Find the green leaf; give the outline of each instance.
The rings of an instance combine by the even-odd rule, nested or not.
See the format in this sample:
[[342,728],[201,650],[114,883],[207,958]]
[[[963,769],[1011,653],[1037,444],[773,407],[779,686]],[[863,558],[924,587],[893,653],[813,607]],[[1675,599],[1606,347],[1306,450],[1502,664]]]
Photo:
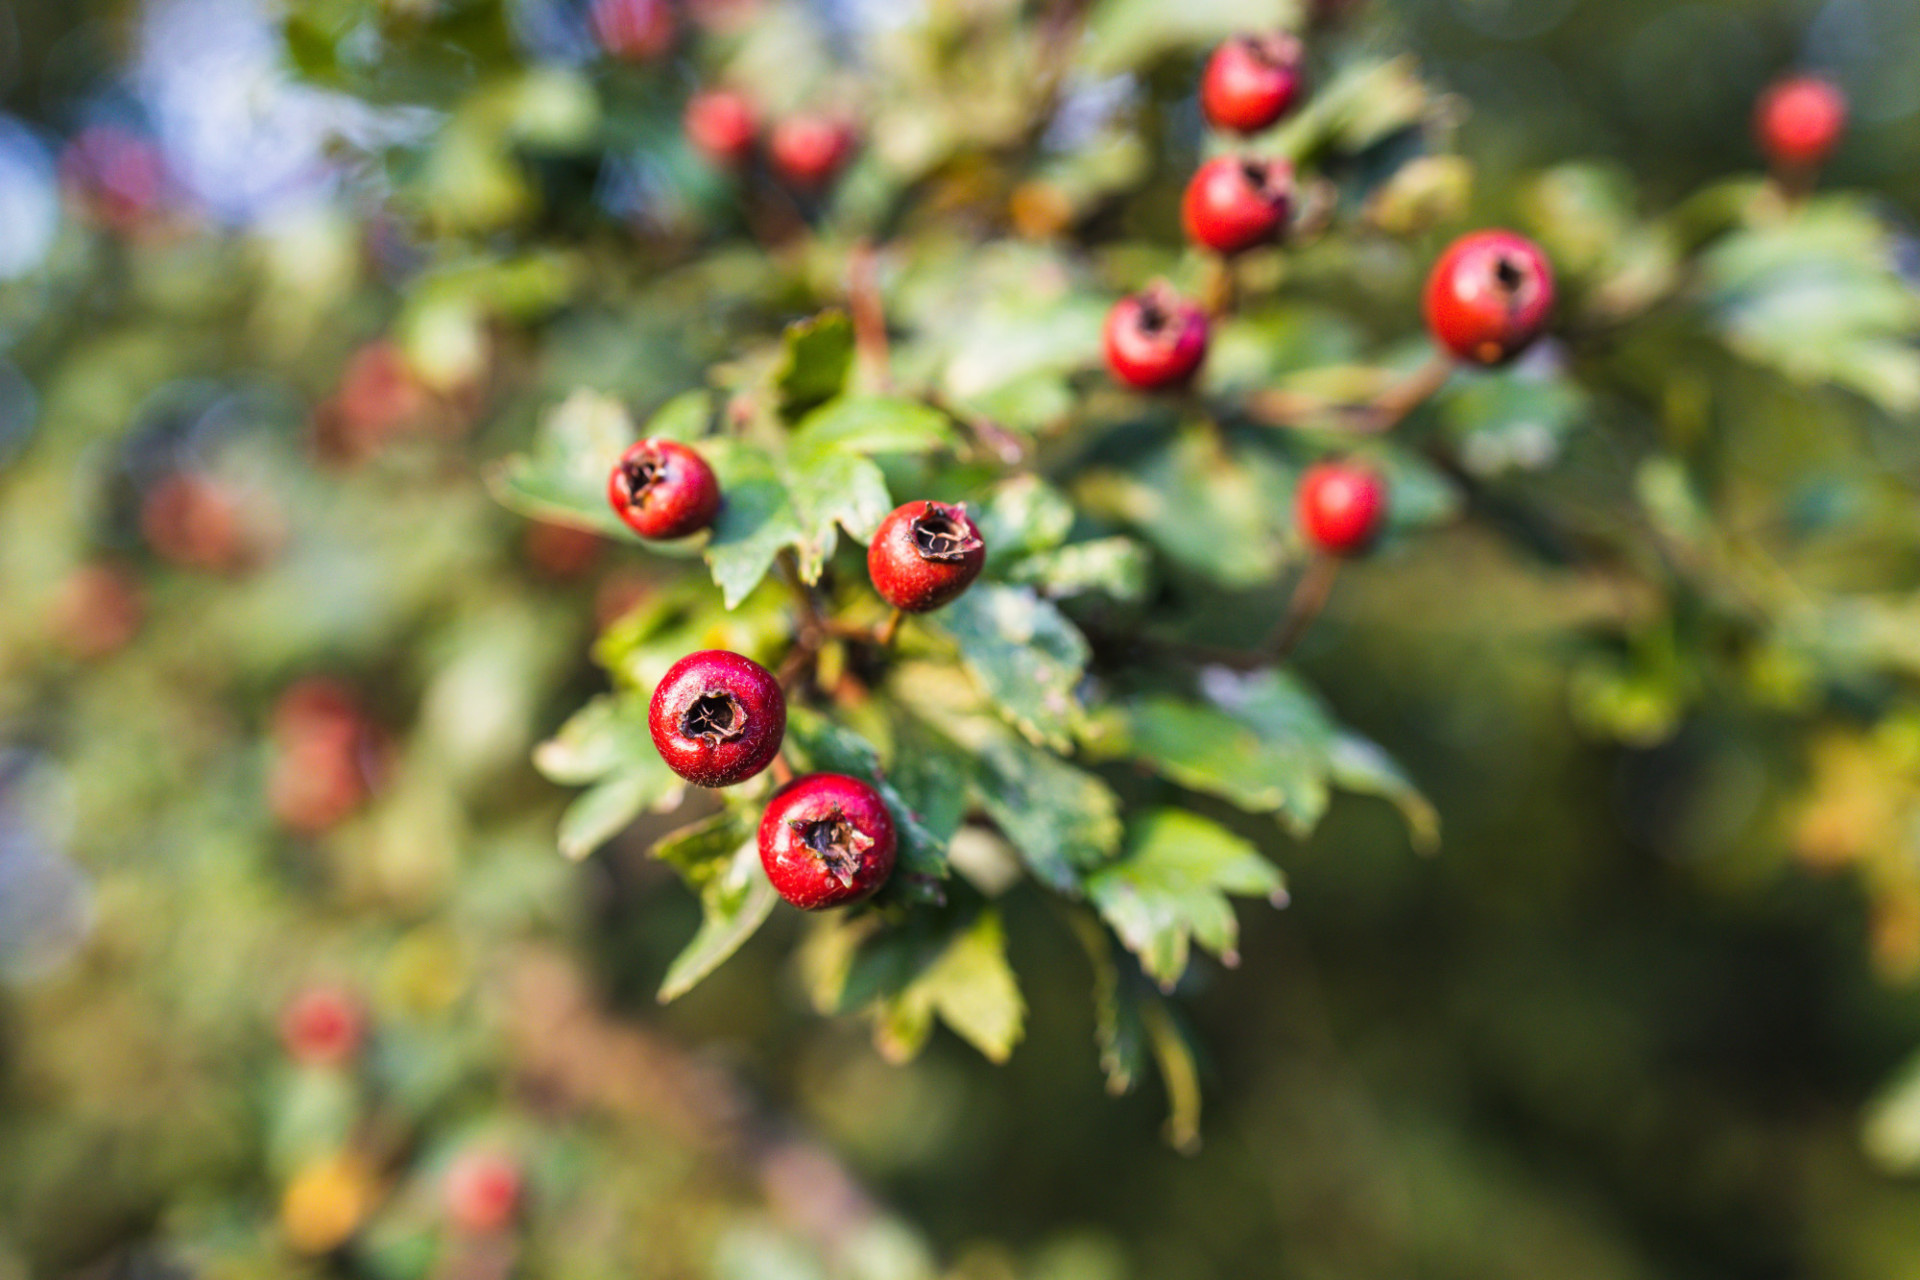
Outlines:
[[841,393],[851,368],[854,351],[854,336],[851,322],[843,311],[828,310],[813,318],[797,321],[787,327],[782,340],[782,355],[774,376],[781,416],[792,421]]
[[897,871],[884,892],[908,902],[939,902],[945,897],[939,883],[950,875],[944,839],[928,827],[882,770],[878,752],[866,739],[804,706],[790,707],[786,742],[810,771],[845,773],[873,784],[894,818],[899,844]]
[[1047,596],[1060,599],[1097,592],[1121,602],[1138,602],[1147,594],[1150,557],[1144,547],[1133,539],[1117,536],[1068,545],[1031,555],[1008,567],[1004,576],[1010,582],[1034,587]]
[[975,798],[1037,876],[1056,891],[1078,894],[1083,869],[1103,864],[1118,846],[1122,832],[1117,798],[1101,779],[1007,733],[976,743]]
[[662,406],[648,421],[642,433],[643,437],[690,442],[695,441],[706,435],[712,421],[712,396],[704,390],[692,390],[675,397]]
[[1177,810],[1159,810],[1135,820],[1129,831],[1128,848],[1121,859],[1087,877],[1088,898],[1126,946],[1140,957],[1144,970],[1170,991],[1186,970],[1191,943],[1196,942],[1231,965],[1236,963],[1237,923],[1227,894],[1270,897],[1278,905],[1285,900],[1281,874],[1246,842],[1203,817]]
[[1086,951],[1094,974],[1095,1037],[1108,1093],[1117,1096],[1130,1092],[1144,1071],[1146,1058],[1146,1033],[1133,988],[1139,985],[1130,968],[1124,973],[1116,959],[1112,936],[1094,913],[1075,908],[1069,917],[1074,933]]
[[590,390],[576,391],[542,419],[530,452],[501,459],[486,471],[486,481],[495,498],[505,506],[531,518],[582,529],[631,542],[638,540],[612,510],[607,499],[608,476],[622,453],[637,437],[628,412],[618,401]]
[[1557,459],[1566,436],[1590,411],[1586,393],[1571,379],[1519,369],[1505,369],[1453,380],[1442,394],[1440,413],[1450,433],[1458,440],[1463,464],[1477,475],[1493,475],[1509,469],[1539,470]]
[[[756,841],[749,837],[732,853],[698,863],[703,921],[694,938],[668,967],[657,997],[664,1004],[689,991],[727,959],[761,926],[773,909],[777,896],[762,867]],[[706,852],[709,846],[697,837],[677,847],[673,856],[691,857],[696,852]]]
[[585,857],[629,825],[641,812],[666,810],[678,803],[686,785],[660,760],[647,727],[645,698],[637,692],[598,696],[570,718],[557,735],[535,749],[534,764],[547,778],[565,785],[594,784],[567,807],[560,824],[559,843],[562,853],[573,860]]
[[954,439],[951,426],[944,414],[917,402],[892,397],[841,397],[808,414],[794,432],[789,445],[789,458],[806,466],[835,451],[847,451],[871,454],[917,454],[952,445]]
[[807,536],[771,457],[754,446],[733,440],[711,444],[705,452],[722,486],[724,501],[705,552],[715,582],[721,589],[726,609],[732,610],[765,578],[782,549],[805,545]]
[[1074,522],[1074,511],[1065,494],[1032,474],[1020,474],[999,484],[981,509],[973,513],[985,544],[990,568],[1043,551],[1055,549],[1065,542]]
[[1026,1007],[1005,954],[1005,936],[998,912],[983,909],[970,927],[957,935],[941,956],[889,1004],[880,1023],[884,1034],[904,1056],[911,1056],[924,1041],[926,1022],[934,1014],[993,1063],[1005,1062],[1023,1035]]
[[1294,474],[1262,452],[1235,447],[1209,426],[1190,426],[1163,447],[1139,459],[1127,469],[1089,472],[1075,490],[1085,508],[1131,525],[1167,557],[1192,572],[1230,588],[1245,588],[1273,581],[1288,561],[1291,535],[1290,508],[1283,496],[1293,488]]
[[1073,729],[1082,712],[1075,693],[1090,655],[1086,640],[1056,607],[1028,589],[981,583],[941,612],[936,621],[958,642],[964,664],[993,705],[1029,739],[1058,751],[1070,750]]
[[798,564],[802,579],[810,584],[818,580],[838,543],[838,528],[844,528],[857,542],[868,543],[892,507],[884,475],[875,463],[859,454],[826,452],[815,457],[809,464],[790,459],[785,470],[789,494],[800,531]]
[[1334,738],[1328,758],[1330,775],[1335,784],[1347,791],[1376,795],[1388,800],[1398,808],[1409,829],[1415,848],[1428,853],[1437,848],[1440,840],[1440,818],[1433,805],[1418,790],[1396,762],[1378,745],[1359,735],[1343,731]]
[[1165,1135],[1170,1145],[1185,1155],[1196,1151],[1199,1145],[1202,1095],[1197,1057],[1191,1038],[1165,1000],[1152,999],[1141,1006],[1142,1020],[1167,1093],[1169,1114],[1165,1126]]

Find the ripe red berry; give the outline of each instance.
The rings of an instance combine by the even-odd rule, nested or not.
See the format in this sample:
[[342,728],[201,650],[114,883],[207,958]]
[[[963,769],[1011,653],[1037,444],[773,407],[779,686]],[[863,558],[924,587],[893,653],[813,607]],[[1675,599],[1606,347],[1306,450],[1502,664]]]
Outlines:
[[1848,106],[1845,94],[1832,82],[1809,75],[1780,80],[1767,89],[1757,104],[1754,126],[1759,145],[1771,164],[1780,169],[1812,169],[1824,164],[1838,144],[1847,120]]
[[1105,355],[1111,374],[1123,384],[1142,390],[1162,389],[1186,384],[1204,360],[1209,340],[1209,322],[1201,308],[1177,295],[1165,284],[1157,284],[1142,292],[1122,299],[1109,311],[1104,330]]
[[590,21],[595,37],[608,54],[623,61],[640,62],[653,60],[668,51],[674,38],[675,24],[673,12],[666,0],[594,0],[590,12]]
[[761,772],[781,750],[786,723],[786,699],[775,677],[759,664],[739,654],[719,649],[693,652],[673,665],[656,688],[650,702],[649,725],[657,750],[673,772],[701,787],[723,787],[739,783]]
[[360,1005],[350,993],[339,987],[322,985],[308,988],[294,997],[282,1011],[279,1027],[283,1047],[290,1058],[299,1064],[314,1066],[337,1066],[352,1060],[362,1041],[364,1026]]
[[793,187],[808,191],[818,190],[828,184],[840,171],[851,157],[857,142],[854,130],[845,122],[825,115],[801,114],[787,117],[774,125],[769,141],[769,157],[776,172]]
[[721,494],[714,472],[697,452],[680,442],[650,438],[640,440],[625,451],[609,476],[608,496],[613,509],[627,525],[644,538],[671,539],[688,536],[712,525],[721,505]]
[[898,507],[884,519],[868,548],[868,573],[877,592],[893,606],[911,614],[936,610],[960,596],[981,573],[986,555],[983,538],[963,506],[918,500]]
[[1304,84],[1302,69],[1303,49],[1300,40],[1284,32],[1264,35],[1242,35],[1219,45],[1209,59],[1202,77],[1200,95],[1203,112],[1213,127],[1250,134],[1271,126],[1298,103]]
[[1302,534],[1318,549],[1337,556],[1354,555],[1367,549],[1380,533],[1387,512],[1387,487],[1382,477],[1370,468],[1353,462],[1323,461],[1308,468],[1299,479],[1296,498],[1296,515]]
[[1292,207],[1294,185],[1291,165],[1287,161],[1224,156],[1207,161],[1193,174],[1182,202],[1183,221],[1188,235],[1196,244],[1223,254],[1235,254],[1283,236]]
[[817,910],[862,900],[876,892],[891,874],[896,860],[897,839],[892,817],[876,790],[863,781],[840,774],[813,774],[778,792],[764,813],[758,838],[761,861],[775,890],[791,904],[805,910]]
[[446,1211],[453,1225],[470,1234],[485,1234],[499,1231],[511,1223],[519,1209],[522,1187],[522,1174],[518,1162],[504,1153],[492,1150],[472,1150],[459,1154],[448,1167],[444,1184]]
[[96,561],[73,570],[60,585],[49,608],[50,630],[57,641],[74,657],[88,661],[105,658],[128,644],[137,633],[145,615],[144,596],[138,579],[122,565]]
[[1454,242],[1437,261],[1427,283],[1424,302],[1428,326],[1435,339],[1460,359],[1490,366],[1510,361],[1538,337],[1548,320],[1555,294],[1552,270],[1542,251],[1532,241],[1511,232],[1494,230],[1470,234]]
[[758,128],[754,106],[745,95],[728,90],[715,89],[696,93],[688,100],[683,120],[686,135],[692,146],[715,164],[725,167],[736,167],[744,163],[752,152]]

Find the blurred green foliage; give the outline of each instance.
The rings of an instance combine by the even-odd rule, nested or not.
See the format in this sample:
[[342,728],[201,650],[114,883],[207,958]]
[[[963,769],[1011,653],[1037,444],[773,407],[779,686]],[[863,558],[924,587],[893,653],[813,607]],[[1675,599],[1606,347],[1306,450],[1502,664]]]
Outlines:
[[[538,0],[298,0],[270,27],[249,6],[27,4],[0,31],[0,95],[38,146],[63,137],[59,224],[41,256],[0,284],[0,1156],[0,1275],[959,1277],[1895,1276],[1920,1266],[1920,1082],[1920,885],[1914,488],[1920,352],[1911,227],[1920,21],[1894,3],[1381,2],[1317,27],[1311,104],[1254,146],[1298,160],[1327,230],[1247,259],[1193,396],[1122,396],[1097,370],[1106,303],[1157,275],[1200,294],[1213,267],[1178,246],[1177,193],[1210,140],[1191,98],[1199,56],[1228,32],[1311,17],[1291,3],[685,3],[672,55],[629,65],[599,52],[585,7]],[[973,503],[994,555],[982,586],[904,633],[897,663],[827,644],[789,731],[798,764],[880,777],[909,831],[885,911],[807,920],[776,904],[747,845],[756,796],[689,800],[640,727],[645,694],[674,657],[713,645],[779,663],[800,624],[788,570],[852,624],[878,623],[857,548],[893,501],[923,493]],[[1455,374],[1388,439],[1354,441],[1354,414],[1420,364],[1419,278],[1451,234],[1496,221],[1540,238],[1564,286],[1553,340],[1512,370]],[[1236,670],[1281,613],[1305,558],[1289,513],[1303,464],[1354,447],[1389,475],[1394,524],[1283,669]],[[864,126],[853,169],[817,198],[708,165],[680,133],[686,93],[715,81],[749,88],[770,117],[831,106]],[[603,504],[608,463],[641,427],[709,450],[730,497],[714,537],[677,558],[638,547]],[[1808,59],[1839,70],[1857,121],[1821,192],[1798,202],[1753,174],[1749,104],[1775,70]],[[348,992],[366,1037],[345,1062],[303,1056],[282,1012],[315,984]],[[525,1183],[511,1230],[463,1226],[457,1168],[505,1152]],[[257,95],[225,117],[181,96],[213,64]],[[161,144],[163,182],[97,132]]]

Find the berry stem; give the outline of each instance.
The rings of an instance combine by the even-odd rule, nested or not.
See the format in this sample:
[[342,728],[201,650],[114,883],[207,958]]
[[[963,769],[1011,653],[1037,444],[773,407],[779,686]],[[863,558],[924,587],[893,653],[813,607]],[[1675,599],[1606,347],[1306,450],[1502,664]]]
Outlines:
[[776,786],[783,787],[791,783],[797,774],[783,751],[772,760],[770,768]]
[[1226,254],[1211,254],[1207,261],[1207,272],[1202,294],[1202,304],[1210,317],[1218,318],[1230,315],[1236,307],[1238,294],[1236,269],[1234,259]]
[[1320,554],[1312,559],[1296,585],[1285,614],[1264,646],[1263,651],[1273,663],[1283,662],[1291,655],[1327,602],[1338,574],[1340,562],[1336,556]]
[[874,635],[875,642],[884,650],[891,647],[905,617],[904,611],[896,607]]
[[1415,371],[1377,394],[1372,400],[1358,404],[1330,404],[1311,397],[1283,391],[1268,391],[1253,396],[1245,406],[1252,416],[1270,426],[1291,427],[1329,415],[1338,416],[1337,426],[1357,435],[1382,435],[1391,431],[1442,388],[1453,373],[1454,361],[1443,351],[1437,351]]
[[882,298],[878,286],[877,252],[870,241],[862,239],[851,250],[849,265],[849,304],[859,358],[877,389],[884,394],[891,390],[890,348]]

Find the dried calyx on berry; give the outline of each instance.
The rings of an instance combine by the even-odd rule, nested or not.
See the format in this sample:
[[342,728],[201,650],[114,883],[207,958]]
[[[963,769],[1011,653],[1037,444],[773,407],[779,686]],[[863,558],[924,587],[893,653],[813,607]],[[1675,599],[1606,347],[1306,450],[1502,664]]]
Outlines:
[[763,815],[758,837],[761,860],[771,883],[784,899],[801,909],[816,910],[863,900],[878,890],[892,873],[897,853],[897,836],[891,814],[872,785],[842,774],[815,774],[799,780],[777,794]]
[[763,771],[778,753],[785,735],[786,701],[776,679],[764,667],[741,655],[717,649],[689,654],[671,667],[655,690],[649,705],[649,728],[657,749],[672,771],[698,786],[721,787],[741,782]]
[[608,487],[609,503],[625,524],[642,537],[659,540],[686,537],[710,526],[720,510],[721,495],[716,476],[702,457],[691,448],[674,440],[642,439],[627,449],[612,469]]
[[1122,299],[1109,311],[1103,335],[1106,358],[1111,374],[1121,383],[1144,391],[1180,387],[1191,379],[1206,356],[1210,328],[1205,312],[1161,281],[1138,293]]
[[883,521],[868,549],[868,573],[877,592],[894,607],[909,613],[926,612],[944,606],[963,593],[980,574],[986,559],[985,541],[963,505],[921,501],[901,505]]

